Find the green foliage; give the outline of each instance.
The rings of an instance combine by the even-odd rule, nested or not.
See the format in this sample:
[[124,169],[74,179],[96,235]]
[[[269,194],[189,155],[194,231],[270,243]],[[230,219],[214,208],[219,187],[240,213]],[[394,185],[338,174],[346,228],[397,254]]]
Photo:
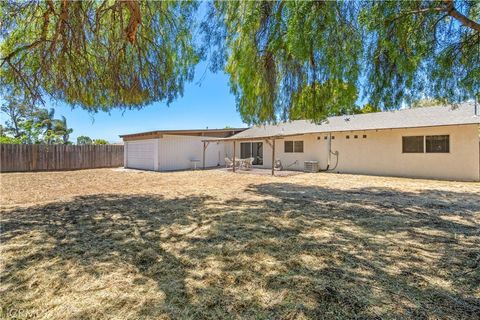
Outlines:
[[77,145],[85,145],[92,144],[93,142],[91,138],[87,136],[81,136],[77,137]]
[[23,121],[32,116],[33,112],[36,110],[34,106],[28,103],[20,94],[17,90],[12,90],[12,88],[7,86],[0,90],[4,101],[0,108],[0,111],[8,118],[5,122],[5,133],[8,133],[18,138],[22,135],[20,124]]
[[37,144],[41,143],[50,144],[70,144],[69,140],[69,136],[74,130],[68,127],[66,118],[63,116],[59,119],[55,119],[55,111],[52,107],[50,110],[41,108],[31,104],[26,99],[22,100],[21,97],[16,96],[15,91],[11,91],[3,90],[4,93],[9,92],[5,97],[5,103],[1,106],[1,110],[8,118],[5,129],[2,125],[2,135],[20,143],[29,144]]
[[11,137],[7,136],[0,136],[0,144],[21,144],[21,140],[18,138]]
[[[317,119],[318,115],[326,115],[330,116],[348,113],[354,113],[356,109],[355,102],[357,95],[356,87],[353,85],[336,81],[327,81],[326,83],[322,84],[315,83],[305,87],[299,92],[294,94],[290,111],[290,120],[307,119]],[[316,101],[322,102],[317,104]]]
[[107,145],[110,143],[106,140],[102,139],[94,139],[93,142],[94,145]]
[[366,1],[360,10],[359,19],[369,35],[365,42],[366,62],[365,74],[366,78],[366,91],[374,105],[389,107],[399,107],[402,101],[409,104],[424,97],[452,102],[458,102],[475,96],[480,97],[480,29],[476,30],[466,26],[452,16],[453,10],[460,11],[473,21],[480,21],[480,1],[416,1]]
[[[41,99],[46,96],[94,111],[115,108],[138,108],[156,101],[170,102],[183,93],[184,83],[193,79],[193,68],[202,56],[210,56],[211,70],[224,70],[230,77],[230,87],[243,120],[248,123],[260,123],[291,119],[304,118],[320,121],[329,115],[347,112],[359,112],[355,103],[359,97],[380,109],[398,108],[424,98],[456,103],[473,97],[480,98],[480,1],[457,0],[427,1],[213,1],[201,26],[203,33],[202,50],[196,45],[200,42],[193,38],[198,3],[193,1],[31,1],[20,2],[8,0],[0,3],[0,87],[11,86],[23,97],[22,101]],[[62,139],[68,138],[68,130],[63,130]],[[45,123],[45,134],[51,129]]]
[[245,1],[216,1],[210,8],[207,21],[202,24],[206,48],[211,52],[213,70],[224,69],[230,76],[230,87],[236,97],[238,109],[244,121],[251,123],[303,118],[321,121],[324,117],[341,112],[359,112],[355,104],[359,92],[363,94],[362,98],[380,109],[398,108],[426,96],[445,102],[459,102],[480,95],[480,1],[474,1],[284,1],[280,0],[267,2]]
[[[250,1],[240,2],[228,2],[218,1],[212,6],[210,15],[217,18],[217,24],[212,23],[202,25],[207,34],[224,36],[224,42],[218,41],[213,44],[214,36],[207,37],[208,45],[217,44],[217,52],[212,55],[228,57],[224,68],[230,76],[231,88],[237,99],[237,107],[244,121],[249,123],[274,122],[280,115],[281,119],[304,117],[319,121],[326,116],[334,100],[342,104],[333,108],[338,109],[356,100],[357,92],[354,87],[358,77],[359,69],[358,61],[362,52],[360,38],[351,15],[350,8],[342,2],[305,2],[283,1],[261,2]],[[328,100],[322,102],[321,97]],[[346,53],[339,56],[339,52]]]
[[61,136],[63,144],[70,144],[69,140],[69,136],[73,131],[73,129],[69,128],[68,127],[66,118],[63,116],[59,119],[55,120],[54,125],[54,132]]
[[102,139],[96,139],[92,140],[90,137],[86,136],[80,136],[78,137],[77,138],[77,145],[86,145],[90,144],[97,145],[106,145],[110,143],[106,140]]
[[0,66],[1,83],[14,85],[33,99],[41,99],[46,95],[56,99],[91,110],[108,110],[113,107],[139,107],[155,101],[171,101],[183,92],[184,82],[192,79],[194,66],[200,58],[192,40],[193,18],[198,3],[187,1],[33,1],[4,1],[0,2]]
[[54,138],[51,132],[49,135],[48,132],[45,134],[41,123],[38,122],[33,119],[29,119],[21,122],[20,125],[22,134],[19,138],[23,144],[40,144],[44,143],[53,142]]
[[418,108],[423,107],[427,107],[436,106],[444,104],[444,101],[437,99],[420,99],[422,100],[415,101],[412,105],[411,107]]
[[367,103],[360,109],[359,110],[360,114],[361,113],[367,114],[366,113],[380,112],[381,110],[380,108],[371,104]]

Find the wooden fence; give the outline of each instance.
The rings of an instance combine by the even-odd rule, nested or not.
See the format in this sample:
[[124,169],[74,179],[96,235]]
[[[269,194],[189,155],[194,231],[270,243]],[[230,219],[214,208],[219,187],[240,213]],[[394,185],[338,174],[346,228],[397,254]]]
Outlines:
[[0,172],[42,171],[57,170],[70,170],[109,167],[116,167],[123,166],[124,158],[124,147],[121,145],[28,145],[0,144]]

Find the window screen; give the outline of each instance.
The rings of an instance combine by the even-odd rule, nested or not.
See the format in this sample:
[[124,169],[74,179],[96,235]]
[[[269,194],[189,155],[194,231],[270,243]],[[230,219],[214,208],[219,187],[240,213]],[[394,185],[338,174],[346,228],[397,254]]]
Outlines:
[[406,137],[402,137],[402,152],[405,153],[423,153],[424,151],[424,137],[422,136],[410,136]]
[[287,153],[292,153],[294,150],[293,145],[293,141],[284,141],[284,152]]
[[299,153],[303,153],[303,141],[294,141],[294,152]]
[[284,152],[287,153],[303,153],[303,141],[284,141]]
[[449,135],[436,135],[434,136],[426,136],[426,152],[429,153],[448,153],[449,151]]
[[240,155],[241,159],[251,158],[251,143],[241,143]]

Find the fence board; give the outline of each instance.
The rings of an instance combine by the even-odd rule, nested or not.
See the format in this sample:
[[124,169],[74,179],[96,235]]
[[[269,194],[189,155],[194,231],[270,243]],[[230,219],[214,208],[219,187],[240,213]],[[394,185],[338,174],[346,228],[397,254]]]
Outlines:
[[0,172],[44,171],[86,169],[91,168],[114,167],[123,166],[124,158],[124,146],[118,145],[22,145],[0,144]]

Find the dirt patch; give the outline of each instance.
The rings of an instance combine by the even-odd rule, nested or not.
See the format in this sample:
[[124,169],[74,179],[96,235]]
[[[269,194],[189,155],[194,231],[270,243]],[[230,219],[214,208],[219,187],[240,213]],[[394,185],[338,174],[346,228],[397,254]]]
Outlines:
[[480,184],[331,174],[304,174],[288,177],[273,177],[248,174],[241,175],[217,170],[164,173],[103,169],[68,172],[1,174],[1,317],[6,318],[37,318],[50,319],[83,318],[136,319],[140,318],[191,319],[265,318],[286,319],[399,319],[474,319],[480,314]]

